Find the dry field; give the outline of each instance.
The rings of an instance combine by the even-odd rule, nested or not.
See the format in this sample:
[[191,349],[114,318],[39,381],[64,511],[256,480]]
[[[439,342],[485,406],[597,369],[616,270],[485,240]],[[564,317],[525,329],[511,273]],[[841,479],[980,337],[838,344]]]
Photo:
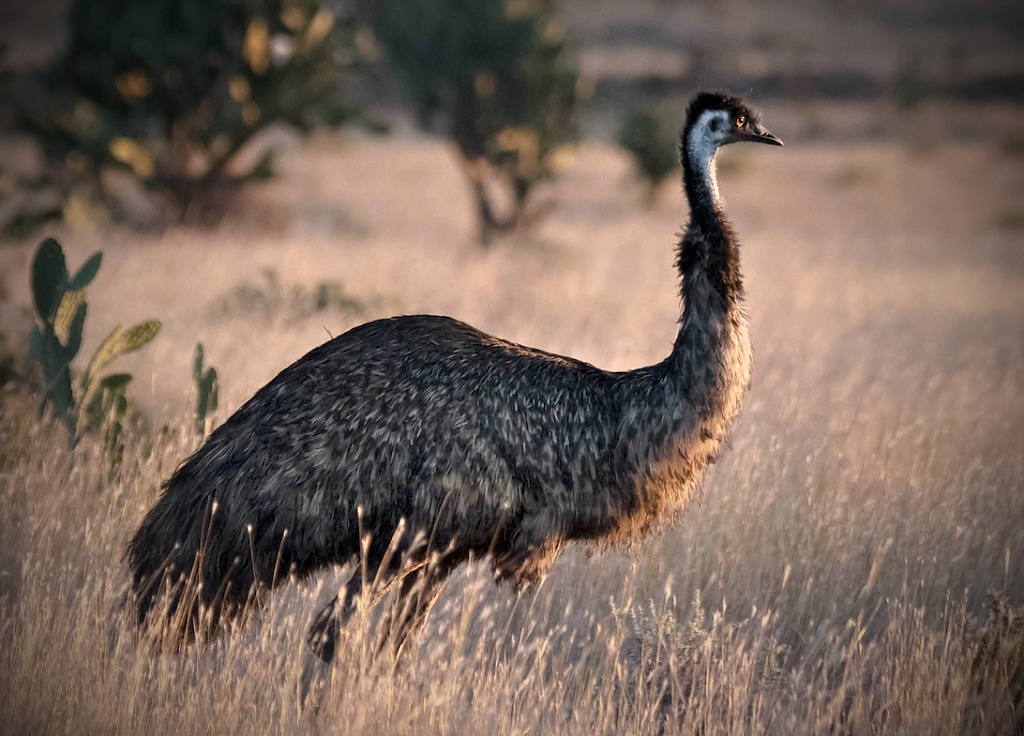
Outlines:
[[[893,139],[845,144],[792,140],[766,104],[766,120],[788,143],[779,150],[725,150],[721,186],[741,239],[756,357],[755,381],[727,450],[681,523],[629,551],[569,551],[537,591],[518,598],[491,585],[482,566],[456,573],[415,646],[397,669],[373,655],[370,617],[351,626],[313,708],[300,709],[305,627],[339,576],[281,589],[248,627],[181,654],[155,654],[137,643],[117,608],[127,578],[120,551],[165,478],[198,442],[188,431],[192,346],[201,340],[222,378],[221,419],[274,374],[315,344],[364,320],[393,313],[447,313],[507,337],[620,370],[659,360],[671,347],[678,307],[671,252],[686,211],[673,182],[649,211],[621,153],[591,141],[566,154],[563,175],[547,192],[558,204],[538,232],[482,252],[472,242],[469,203],[448,152],[436,140],[405,134],[385,140],[322,138],[288,155],[283,178],[251,193],[239,213],[215,229],[145,237],[114,230],[63,234],[72,266],[100,247],[106,261],[91,291],[85,355],[113,325],[158,316],[166,325],[157,341],[121,364],[137,376],[131,389],[149,428],[133,435],[121,474],[111,476],[101,455],[87,443],[69,453],[59,429],[39,423],[23,388],[4,393],[0,428],[0,732],[15,734],[347,733],[354,734],[1003,734],[1024,727],[1021,700],[1022,621],[986,619],[989,592],[1024,604],[1024,319],[1024,159],[1019,140],[906,146]],[[27,326],[27,267],[33,242],[0,247],[0,329],[16,344]]]

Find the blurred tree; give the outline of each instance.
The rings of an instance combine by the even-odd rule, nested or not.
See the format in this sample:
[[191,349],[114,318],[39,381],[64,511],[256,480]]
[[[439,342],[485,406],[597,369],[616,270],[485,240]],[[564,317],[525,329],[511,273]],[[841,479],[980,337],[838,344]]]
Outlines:
[[[555,19],[551,0],[380,0],[367,4],[366,12],[424,127],[440,126],[456,146],[477,205],[480,241],[485,245],[497,231],[529,226],[539,213],[528,205],[529,196],[536,183],[553,175],[552,151],[571,136],[574,111],[578,101],[578,76],[567,47],[564,31]],[[496,181],[505,187],[513,208],[511,215],[499,216],[489,191]]]
[[638,109],[630,113],[620,127],[617,138],[619,145],[632,155],[638,173],[647,185],[646,198],[648,206],[654,205],[657,190],[663,180],[679,166],[678,141],[679,130],[666,116],[653,109]]
[[[52,220],[59,219],[61,212],[60,208],[54,201],[41,201],[35,195],[40,183],[36,181],[26,181],[24,177],[0,164],[0,236],[11,237],[19,237]],[[9,100],[14,88],[12,83],[14,75],[8,63],[7,46],[0,41],[0,100]],[[10,110],[5,106],[0,106],[0,132],[5,131],[10,124]]]
[[241,164],[239,154],[257,133],[273,123],[286,123],[304,132],[319,126],[337,126],[356,113],[343,96],[344,72],[357,64],[354,17],[344,3],[331,5],[317,0],[74,0],[70,13],[69,38],[65,53],[20,97],[20,119],[41,141],[52,172],[66,193],[86,183],[110,204],[108,172],[119,168],[164,198],[172,217],[185,218],[204,207],[211,193],[231,191],[244,182],[272,175],[270,151]]

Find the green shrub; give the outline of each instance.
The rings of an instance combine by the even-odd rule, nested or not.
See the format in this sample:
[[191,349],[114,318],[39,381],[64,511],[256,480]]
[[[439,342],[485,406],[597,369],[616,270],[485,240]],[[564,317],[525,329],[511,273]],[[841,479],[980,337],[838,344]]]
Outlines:
[[272,175],[271,153],[244,161],[238,154],[256,133],[275,123],[286,123],[302,131],[341,124],[356,112],[344,98],[345,72],[355,64],[355,20],[316,0],[74,0],[70,13],[67,48],[35,85],[26,85],[18,106],[22,122],[38,137],[54,172],[66,193],[86,186],[109,204],[114,204],[106,171],[122,169],[158,197],[167,217],[188,217],[206,206],[214,194],[232,193],[243,182]]
[[619,145],[631,154],[638,173],[647,185],[647,203],[653,204],[657,188],[666,177],[678,169],[678,135],[677,124],[669,121],[667,117],[653,110],[634,110],[623,122],[617,137]]
[[[480,240],[486,244],[495,232],[531,224],[537,213],[527,201],[536,184],[553,174],[551,151],[571,137],[574,112],[578,101],[578,77],[562,30],[555,19],[550,3],[543,0],[382,0],[371,7],[370,18],[390,62],[415,107],[421,123],[428,127],[440,122],[458,150],[478,208]],[[487,192],[489,179],[505,185],[514,210],[508,217],[499,215]]]
[[71,374],[71,364],[79,351],[87,313],[86,288],[96,276],[102,262],[102,252],[96,252],[72,275],[68,270],[62,246],[54,238],[46,238],[35,252],[31,267],[31,290],[37,320],[29,335],[29,352],[31,359],[39,364],[43,372],[44,384],[40,414],[48,407],[67,424],[73,443],[84,432],[103,432],[105,441],[111,449],[118,444],[129,407],[126,390],[132,376],[126,373],[102,374],[118,355],[137,350],[152,340],[162,327],[160,321],[148,320],[127,329],[115,327],[93,354],[75,391]]

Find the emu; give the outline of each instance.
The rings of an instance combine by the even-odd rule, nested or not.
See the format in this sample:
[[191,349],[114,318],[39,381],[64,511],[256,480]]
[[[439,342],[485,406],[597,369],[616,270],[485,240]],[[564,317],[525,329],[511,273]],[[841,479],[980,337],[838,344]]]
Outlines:
[[568,542],[618,544],[638,539],[682,510],[734,421],[749,382],[751,362],[737,239],[725,216],[714,172],[716,153],[724,144],[745,141],[782,145],[742,100],[722,93],[703,92],[690,101],[679,147],[690,217],[676,254],[683,306],[678,335],[668,357],[654,365],[620,373],[497,338],[448,317],[423,315],[396,317],[363,324],[310,351],[261,388],[174,472],[127,547],[135,615],[141,626],[160,621],[171,640],[184,643],[243,613],[251,602],[284,578],[307,576],[327,566],[347,563],[362,554],[373,583],[367,586],[360,568],[315,619],[307,638],[315,654],[330,662],[341,627],[363,597],[371,600],[398,586],[386,635],[398,650],[427,614],[449,572],[471,558],[490,559],[497,579],[511,581],[517,589],[538,582]]

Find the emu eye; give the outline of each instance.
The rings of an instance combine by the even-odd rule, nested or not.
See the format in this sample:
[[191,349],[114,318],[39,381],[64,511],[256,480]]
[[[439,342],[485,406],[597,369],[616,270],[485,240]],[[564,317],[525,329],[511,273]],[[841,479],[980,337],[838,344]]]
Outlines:
[[734,123],[737,128],[743,128],[746,124],[746,117],[743,115],[738,115],[735,119]]

